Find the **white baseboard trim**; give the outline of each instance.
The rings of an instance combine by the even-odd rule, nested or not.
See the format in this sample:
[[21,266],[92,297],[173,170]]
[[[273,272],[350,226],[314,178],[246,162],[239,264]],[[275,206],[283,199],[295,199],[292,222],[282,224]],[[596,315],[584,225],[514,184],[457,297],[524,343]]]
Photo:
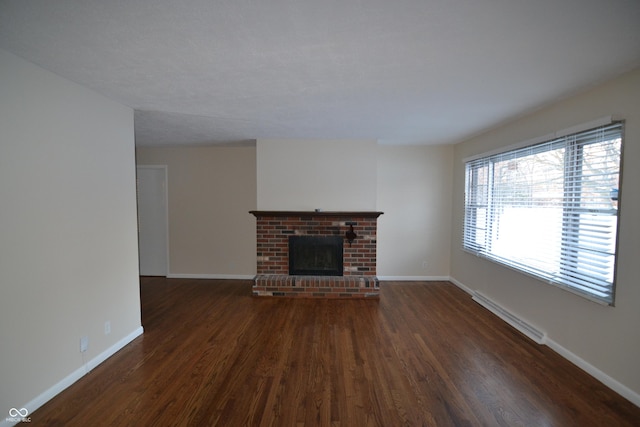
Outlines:
[[139,336],[143,334],[144,330],[142,326],[140,326],[129,334],[121,339],[117,342],[88,362],[87,365],[88,371],[92,370],[114,354],[132,341]]
[[377,276],[380,281],[449,281],[451,277],[447,276]]
[[544,343],[563,357],[571,362],[601,382],[605,385],[625,398],[640,408],[640,393],[638,393],[616,380],[559,344],[547,337]]
[[[16,406],[16,408],[26,408],[31,414],[43,405],[77,381],[92,370],[143,333],[143,327],[140,326],[95,357],[51,387],[27,403],[21,406]],[[11,421],[8,416],[0,421],[0,427],[7,427],[16,425],[20,421]]]
[[206,279],[239,280],[251,280],[255,278],[255,274],[251,275],[244,275],[222,274],[201,274],[179,273],[169,273],[166,278],[191,279]]
[[[549,347],[557,353],[595,378],[611,389],[625,398],[640,408],[640,393],[636,392],[605,373],[550,338],[545,333],[541,343]],[[468,293],[473,297],[478,293],[452,277],[450,281]],[[530,334],[517,326],[509,322],[489,308],[484,306],[503,320],[510,324],[530,338]],[[510,313],[509,314],[521,322],[528,325],[528,323]],[[493,304],[508,313],[504,308],[493,302]]]
[[452,277],[450,277],[449,280],[452,283],[470,295],[474,295],[474,291],[459,281]]

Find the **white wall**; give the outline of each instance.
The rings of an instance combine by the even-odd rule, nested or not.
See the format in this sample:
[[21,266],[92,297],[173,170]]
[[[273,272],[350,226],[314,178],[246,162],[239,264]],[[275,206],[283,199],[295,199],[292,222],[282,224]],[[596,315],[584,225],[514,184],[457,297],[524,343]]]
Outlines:
[[[472,290],[478,290],[504,307],[548,334],[550,345],[587,369],[640,406],[640,288],[639,284],[640,266],[638,259],[640,252],[640,193],[636,188],[640,178],[640,70],[636,70],[582,94],[557,103],[533,114],[455,146],[453,198],[453,232],[451,258],[451,274],[458,282]],[[618,272],[616,307],[607,307],[590,302],[583,298],[466,253],[461,250],[461,236],[463,221],[464,179],[464,158],[613,114],[618,114],[626,119],[620,213]]]
[[328,211],[376,211],[376,154],[377,144],[375,140],[257,140],[257,210],[292,210],[309,211],[318,208]]
[[257,147],[204,147],[140,148],[136,150],[138,164],[168,165],[170,234],[170,277],[250,277],[255,274],[255,218],[247,212],[258,207],[263,210],[312,210],[317,207],[327,210],[381,210],[386,213],[379,218],[378,275],[391,279],[412,279],[445,278],[449,275],[451,204],[451,174],[453,147],[396,146],[379,146],[373,141],[267,140],[258,142]]
[[378,220],[377,273],[384,280],[406,280],[445,279],[449,277],[449,258],[450,254],[452,167],[453,146],[379,146],[376,141],[344,140],[257,140],[257,186],[258,210],[311,210],[318,208],[329,211],[365,210],[385,212]]
[[378,193],[377,210],[385,212],[378,220],[378,275],[383,279],[445,279],[449,277],[450,266],[449,262],[450,254],[452,172],[453,146],[379,146],[378,150],[377,189]]
[[138,165],[168,165],[169,229],[169,277],[195,277],[239,278],[252,277],[256,271],[256,240],[255,217],[248,212],[256,208],[256,147],[207,147],[158,148],[137,148],[137,160]]
[[[0,388],[0,422],[4,422],[10,407],[25,407],[31,412],[85,372],[85,364],[95,363],[141,332],[137,246],[133,111],[59,77],[0,49]],[[84,355],[79,352],[79,340],[82,335],[89,336],[89,350]],[[104,334],[104,321],[111,321],[111,334]]]

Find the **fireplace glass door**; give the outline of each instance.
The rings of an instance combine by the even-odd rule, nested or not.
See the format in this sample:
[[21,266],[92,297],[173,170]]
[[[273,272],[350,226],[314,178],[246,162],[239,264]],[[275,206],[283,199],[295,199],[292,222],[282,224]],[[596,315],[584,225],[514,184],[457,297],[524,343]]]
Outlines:
[[343,240],[342,236],[308,236],[289,236],[289,275],[310,275],[343,276]]

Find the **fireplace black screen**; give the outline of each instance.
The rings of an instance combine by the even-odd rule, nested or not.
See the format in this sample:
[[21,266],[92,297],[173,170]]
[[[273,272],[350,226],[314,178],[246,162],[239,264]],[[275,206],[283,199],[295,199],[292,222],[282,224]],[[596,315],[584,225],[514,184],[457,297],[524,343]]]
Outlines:
[[289,236],[289,275],[310,275],[343,276],[343,236]]

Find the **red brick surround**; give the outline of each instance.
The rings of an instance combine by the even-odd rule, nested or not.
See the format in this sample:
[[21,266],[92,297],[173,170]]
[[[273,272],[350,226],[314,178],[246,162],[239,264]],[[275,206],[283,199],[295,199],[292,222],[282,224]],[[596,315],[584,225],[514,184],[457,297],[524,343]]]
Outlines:
[[[257,219],[257,273],[253,288],[253,296],[279,296],[298,297],[347,298],[360,297],[375,298],[379,296],[379,288],[376,270],[377,218],[383,212],[301,212],[279,211],[250,211]],[[337,235],[345,236],[350,227],[349,223],[353,225],[353,230],[357,236],[350,245],[345,239],[343,254],[343,276],[288,276],[288,241],[290,235],[314,235],[318,236]]]

